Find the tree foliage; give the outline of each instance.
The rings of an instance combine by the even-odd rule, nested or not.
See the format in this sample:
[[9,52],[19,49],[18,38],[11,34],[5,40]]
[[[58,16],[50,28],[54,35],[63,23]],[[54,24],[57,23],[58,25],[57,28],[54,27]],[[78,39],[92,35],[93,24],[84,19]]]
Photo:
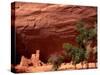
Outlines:
[[77,34],[76,41],[78,45],[78,47],[73,46],[72,44],[66,43],[63,44],[63,47],[65,51],[65,55],[68,56],[70,56],[72,59],[73,64],[75,65],[79,63],[84,61],[88,61],[88,58],[89,54],[87,52],[86,47],[85,47],[88,42],[88,41],[92,40],[91,41],[95,39],[96,41],[97,37],[96,39],[97,35],[97,31],[96,27],[94,28],[90,28],[90,29],[85,27],[84,25],[86,24],[81,20],[77,23],[76,28],[79,34],[78,35]]
[[58,69],[61,65],[62,62],[63,64],[64,57],[60,55],[57,55],[53,54],[55,55],[51,55],[48,60],[48,62],[53,64],[52,70],[57,71],[55,70],[59,70]]
[[53,65],[52,69],[54,70],[58,70],[58,68],[62,65],[60,64],[64,62],[62,61],[66,58],[71,58],[72,64],[76,66],[76,64],[80,63],[81,61],[83,64],[83,61],[88,61],[88,58],[89,54],[87,53],[86,44],[89,43],[87,42],[91,40],[92,42],[94,39],[97,40],[97,31],[96,27],[94,28],[87,28],[84,26],[85,24],[81,19],[78,23],[77,21],[76,29],[79,34],[78,34],[76,38],[76,43],[77,41],[78,46],[73,46],[73,45],[69,43],[65,43],[63,44],[64,52],[65,57],[60,55],[51,55],[48,60],[48,62],[52,63]]
[[81,48],[76,47],[71,44],[67,43],[66,42],[63,46],[64,50],[65,48],[65,53],[66,57],[71,57],[72,61],[72,64],[75,65],[81,62],[85,59],[85,51]]
[[80,45],[80,44],[84,44],[89,40],[93,40],[94,37],[96,40],[97,35],[97,31],[96,27],[94,28],[87,28],[83,25],[86,24],[82,21],[79,21],[76,26],[76,28],[79,34],[76,38],[77,43]]

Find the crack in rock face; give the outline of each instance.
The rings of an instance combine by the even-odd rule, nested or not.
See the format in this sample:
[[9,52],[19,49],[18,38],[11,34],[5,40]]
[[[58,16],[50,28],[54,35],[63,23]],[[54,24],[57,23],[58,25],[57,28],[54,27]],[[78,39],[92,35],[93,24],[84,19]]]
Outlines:
[[60,54],[63,50],[62,46],[64,42],[65,43],[70,43],[74,45],[77,45],[75,39],[78,33],[77,34],[76,26],[77,20],[78,22],[81,18],[85,23],[85,25],[87,28],[91,28],[94,27],[95,24],[97,19],[97,9],[96,7],[84,6],[67,5],[53,4],[48,4],[32,3],[16,2],[16,3],[12,5],[12,25],[12,33],[15,29],[16,37],[16,48],[15,46],[17,57],[16,55],[17,61],[18,64],[22,55],[27,56],[25,57],[30,58],[32,53],[33,53],[37,50],[40,50],[40,57],[41,61],[46,62],[47,62],[48,57],[52,54]]

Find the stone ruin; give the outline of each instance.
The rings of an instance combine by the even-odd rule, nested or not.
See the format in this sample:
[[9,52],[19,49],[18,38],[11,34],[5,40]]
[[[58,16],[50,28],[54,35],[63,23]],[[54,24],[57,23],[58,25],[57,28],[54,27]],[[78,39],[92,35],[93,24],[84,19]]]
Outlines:
[[[20,64],[16,65],[15,68],[16,72],[30,72],[31,71],[32,73],[32,68],[35,67],[41,66],[45,64],[41,61],[40,60],[39,58],[40,54],[40,50],[36,50],[36,54],[32,54],[32,55],[30,59],[28,59],[24,56],[21,57],[21,59]],[[31,68],[31,69],[30,70],[30,68]]]
[[35,66],[33,67],[42,66],[44,63],[42,61],[41,62],[39,58],[40,54],[40,50],[36,50],[36,54],[32,54],[31,58],[29,59],[28,59],[23,56],[21,57],[21,61],[19,65],[22,66]]

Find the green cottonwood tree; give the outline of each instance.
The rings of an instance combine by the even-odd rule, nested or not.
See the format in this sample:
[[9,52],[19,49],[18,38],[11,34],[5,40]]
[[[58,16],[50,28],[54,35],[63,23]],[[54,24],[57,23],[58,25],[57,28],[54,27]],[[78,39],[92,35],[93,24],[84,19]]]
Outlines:
[[[88,63],[89,53],[87,49],[86,48],[87,43],[91,40],[92,42],[94,39],[97,40],[96,36],[97,38],[96,28],[97,27],[88,29],[85,27],[84,26],[85,23],[83,21],[79,21],[76,26],[76,28],[79,34],[78,35],[76,38],[76,41],[78,45],[78,47],[71,46],[73,45],[68,43],[66,44],[67,43],[63,44],[63,48],[65,49],[65,55],[71,57],[74,65],[76,66],[77,63],[81,62],[82,66],[83,69],[83,62],[86,61],[87,63],[87,69],[88,67]],[[94,53],[96,59],[96,56],[97,52]]]
[[[97,40],[97,30],[95,25],[95,28],[86,29],[88,28],[84,27],[84,23],[81,21],[77,23],[77,28],[76,26],[78,33],[79,31],[79,34],[76,38],[76,40],[80,48],[82,48],[85,52],[84,59],[87,63],[87,69],[88,67],[88,60],[90,52],[88,52],[88,50],[86,48],[87,43],[90,41],[96,40],[95,41]],[[94,55],[95,57],[95,52]]]
[[[76,70],[76,64],[81,63],[79,62],[83,62],[85,54],[85,51],[83,49],[76,47],[71,44],[67,43],[66,42],[63,46],[64,50],[65,48],[65,53],[66,57],[71,57],[72,61],[72,63],[75,67]],[[83,68],[83,65],[82,66]]]

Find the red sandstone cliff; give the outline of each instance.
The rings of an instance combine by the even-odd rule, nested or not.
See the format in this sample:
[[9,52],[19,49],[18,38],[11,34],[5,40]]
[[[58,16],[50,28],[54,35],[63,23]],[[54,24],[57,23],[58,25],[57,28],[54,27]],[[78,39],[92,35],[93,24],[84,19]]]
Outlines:
[[[63,49],[62,47],[63,43],[67,42],[71,43],[75,45],[76,44],[75,39],[77,32],[75,26],[78,20],[82,19],[85,23],[85,26],[89,27],[93,27],[95,25],[97,17],[97,8],[95,7],[81,6],[63,5],[48,4],[30,3],[26,3],[16,2],[15,5],[15,9],[14,7],[14,3],[12,6],[12,26],[13,26],[15,22],[16,34],[16,47],[18,58],[19,60],[20,56],[24,55],[28,57],[30,57],[32,53],[34,53],[38,48],[40,51],[40,59],[43,61],[45,61],[48,57],[50,54],[55,53],[60,53]],[[15,11],[15,15],[14,13]]]

